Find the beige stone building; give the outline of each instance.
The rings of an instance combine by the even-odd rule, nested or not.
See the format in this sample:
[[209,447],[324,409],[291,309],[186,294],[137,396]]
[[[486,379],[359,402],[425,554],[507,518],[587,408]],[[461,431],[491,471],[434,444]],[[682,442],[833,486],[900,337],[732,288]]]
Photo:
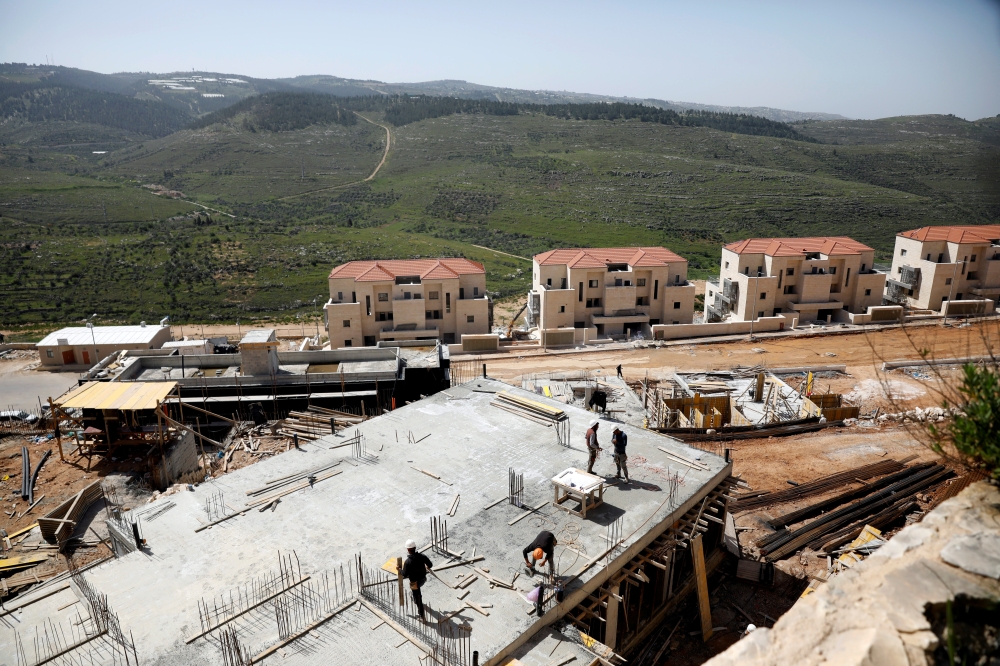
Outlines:
[[543,333],[543,344],[568,344],[589,339],[641,333],[650,337],[650,327],[659,324],[686,324],[692,322],[695,287],[687,281],[688,261],[664,247],[625,247],[556,249],[533,257],[533,287],[528,296],[528,326],[537,326]]
[[[974,310],[988,300],[987,311],[991,311],[1000,300],[1000,225],[978,226],[930,226],[897,234],[890,275],[885,288],[885,301],[912,309],[940,311],[946,303],[951,302],[950,312],[955,315],[957,310]],[[959,308],[957,302],[963,302],[965,307]]]
[[435,339],[449,344],[461,342],[461,335],[489,333],[491,327],[492,305],[486,291],[485,270],[481,264],[463,258],[369,261],[354,261],[336,267],[329,276],[330,300],[325,307],[331,347],[374,346],[380,341]]
[[869,307],[881,305],[886,275],[874,269],[874,249],[847,237],[814,237],[810,238],[753,238],[729,244],[723,247],[719,278],[706,284],[705,321],[747,321],[788,313],[797,314],[800,322],[832,320],[841,311],[852,313],[866,313]]

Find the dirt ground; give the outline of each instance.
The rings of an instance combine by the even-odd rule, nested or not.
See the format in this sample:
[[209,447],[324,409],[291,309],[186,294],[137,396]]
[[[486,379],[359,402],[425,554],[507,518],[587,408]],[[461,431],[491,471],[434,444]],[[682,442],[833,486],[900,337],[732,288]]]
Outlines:
[[0,359],[0,411],[10,409],[31,411],[37,413],[40,409],[39,400],[45,403],[48,397],[57,397],[76,384],[79,373],[73,372],[55,372],[37,369],[39,365],[38,353],[34,351],[16,351]]

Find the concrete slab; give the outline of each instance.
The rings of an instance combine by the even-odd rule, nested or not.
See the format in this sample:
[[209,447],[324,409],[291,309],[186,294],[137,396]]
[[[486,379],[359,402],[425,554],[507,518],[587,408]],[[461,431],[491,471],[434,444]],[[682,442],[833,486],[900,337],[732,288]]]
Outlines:
[[[222,664],[222,656],[215,640],[184,641],[199,628],[197,602],[224,594],[277,567],[278,553],[296,552],[304,573],[317,574],[337,568],[359,554],[371,568],[403,554],[408,537],[422,545],[429,542],[429,518],[446,515],[457,493],[461,499],[455,517],[447,517],[450,550],[485,557],[478,565],[498,579],[514,582],[515,590],[491,588],[484,576],[468,587],[470,600],[492,606],[488,618],[467,610],[455,619],[470,625],[472,649],[480,651],[481,662],[543,630],[548,619],[536,620],[524,596],[534,586],[524,570],[521,550],[544,528],[560,539],[555,558],[558,574],[577,577],[566,587],[568,597],[628,555],[606,558],[608,526],[619,519],[626,549],[653,529],[676,519],[705,489],[727,476],[728,466],[722,459],[649,431],[628,427],[633,485],[611,485],[604,493],[605,504],[581,519],[547,505],[515,523],[526,512],[505,502],[485,508],[508,494],[508,468],[525,473],[525,503],[533,507],[553,499],[551,477],[568,467],[586,465],[583,434],[593,414],[492,380],[479,378],[359,425],[369,455],[361,460],[352,458],[346,437],[331,436],[157,502],[174,501],[177,506],[143,527],[149,548],[96,567],[85,574],[93,588],[107,597],[126,631],[131,631],[144,662],[159,664]],[[401,656],[394,646],[386,650],[385,627],[376,630],[349,611],[312,637],[285,649],[304,663],[348,663],[352,664],[413,662],[413,654]],[[274,510],[253,510],[199,533],[194,530],[206,523],[205,498],[221,490],[232,507],[243,507],[248,492],[269,480],[339,461],[341,474],[284,497]],[[490,405],[499,390],[564,408],[571,422],[572,447],[558,445],[554,429]],[[238,622],[241,637],[255,653],[278,641],[273,611],[268,606]],[[456,591],[432,578],[424,588],[425,604],[444,613],[459,607]],[[24,609],[18,628],[22,633],[40,624],[59,606],[45,600]],[[594,468],[598,473],[612,474],[609,427],[599,435],[605,450]],[[692,459],[697,455],[709,470],[701,471],[673,463],[658,446]],[[0,655],[13,654],[13,631],[0,626]],[[440,572],[447,582],[468,566]],[[428,551],[436,566],[449,559]]]

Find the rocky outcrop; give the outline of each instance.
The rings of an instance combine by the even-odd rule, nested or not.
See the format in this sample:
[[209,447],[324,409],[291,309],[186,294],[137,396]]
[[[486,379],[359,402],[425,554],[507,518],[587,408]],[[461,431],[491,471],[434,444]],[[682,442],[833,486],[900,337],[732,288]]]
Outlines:
[[[759,628],[707,663],[712,666],[790,665],[833,664],[875,666],[923,666],[935,663],[934,651],[943,650],[945,604],[950,601],[956,606],[954,632],[963,631],[961,647],[975,650],[973,644],[994,641],[996,621],[1000,587],[1000,494],[994,486],[980,481],[930,512],[922,522],[905,528],[886,545],[852,570],[839,574],[794,605],[771,629]],[[974,656],[967,663],[976,663]]]

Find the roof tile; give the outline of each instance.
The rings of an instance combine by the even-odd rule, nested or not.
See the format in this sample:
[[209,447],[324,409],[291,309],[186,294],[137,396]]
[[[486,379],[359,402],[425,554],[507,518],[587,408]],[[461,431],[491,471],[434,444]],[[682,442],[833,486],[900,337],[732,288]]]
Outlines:
[[465,274],[485,274],[483,264],[463,258],[441,258],[435,259],[369,261],[353,261],[338,266],[331,271],[329,278],[352,278],[356,281],[364,282],[373,281],[392,281],[398,276],[419,276],[423,279],[446,279]]
[[852,255],[874,250],[870,247],[848,237],[831,237],[779,238],[752,238],[728,244],[724,248],[738,254],[765,254],[769,256],[794,256],[816,252],[828,255]]
[[562,248],[535,255],[534,260],[540,265],[566,265],[571,268],[603,268],[610,263],[625,263],[635,267],[664,266],[668,263],[687,262],[682,257],[664,247],[616,247],[612,248]]

